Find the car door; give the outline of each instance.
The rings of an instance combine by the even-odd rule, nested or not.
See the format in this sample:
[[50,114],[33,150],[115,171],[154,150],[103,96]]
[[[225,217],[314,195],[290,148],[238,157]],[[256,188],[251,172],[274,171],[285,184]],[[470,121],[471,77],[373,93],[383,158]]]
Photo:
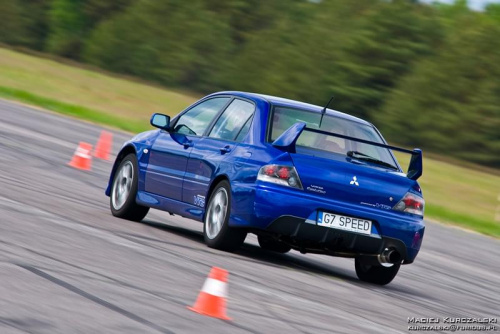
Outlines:
[[212,124],[215,117],[227,104],[230,100],[230,97],[214,97],[201,102],[181,114],[174,123],[172,130],[168,132],[162,130],[152,146],[150,150],[150,156],[145,178],[145,190],[154,194],[177,200],[182,200],[182,188],[183,180],[186,169],[188,158],[193,146],[193,139],[202,136],[207,130],[210,124]]
[[255,105],[248,101],[235,98],[227,107],[216,121],[206,137],[200,138],[194,145],[189,157],[183,187],[183,201],[203,207],[211,180],[221,163],[230,156],[240,154],[237,150],[238,143],[244,138],[248,131],[255,111]]

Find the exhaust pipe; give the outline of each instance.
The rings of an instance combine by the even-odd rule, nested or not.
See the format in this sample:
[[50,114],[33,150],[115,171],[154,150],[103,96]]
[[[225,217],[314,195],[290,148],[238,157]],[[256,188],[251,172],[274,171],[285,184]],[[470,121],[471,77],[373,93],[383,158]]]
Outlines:
[[393,248],[385,248],[380,254],[376,255],[362,255],[358,257],[364,264],[376,266],[390,267],[394,264],[402,262],[402,257],[400,252]]
[[378,261],[381,265],[398,263],[402,260],[401,255],[398,251],[394,249],[390,249],[386,248],[382,253],[377,256]]

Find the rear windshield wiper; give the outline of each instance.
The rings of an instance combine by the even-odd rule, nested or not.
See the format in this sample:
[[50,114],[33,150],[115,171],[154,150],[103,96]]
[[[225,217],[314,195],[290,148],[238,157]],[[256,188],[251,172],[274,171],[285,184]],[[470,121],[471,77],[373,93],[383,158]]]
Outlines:
[[365,161],[368,162],[381,166],[396,170],[399,170],[399,168],[391,164],[365,154],[357,151],[348,151],[346,155],[357,160]]

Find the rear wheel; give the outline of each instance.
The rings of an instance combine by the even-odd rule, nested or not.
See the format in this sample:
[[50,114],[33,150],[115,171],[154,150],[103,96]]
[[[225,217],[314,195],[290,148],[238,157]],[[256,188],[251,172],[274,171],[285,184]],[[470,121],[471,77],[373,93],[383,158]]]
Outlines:
[[394,279],[397,274],[399,270],[401,265],[400,263],[394,264],[390,267],[386,267],[381,265],[375,265],[364,263],[361,259],[357,258],[355,260],[355,267],[356,273],[359,279],[363,281],[375,284],[381,285],[385,285],[389,283]]
[[121,162],[115,173],[112,185],[110,197],[110,208],[113,215],[120,218],[135,221],[140,221],[145,217],[149,210],[149,207],[145,207],[137,204],[135,200],[138,187],[138,176],[137,159],[135,154],[128,154]]
[[270,236],[258,235],[258,240],[259,244],[262,249],[279,253],[285,253],[290,252],[291,248],[290,246],[271,237]]
[[204,227],[203,231],[205,243],[212,248],[228,251],[234,251],[241,247],[246,237],[247,233],[245,229],[233,228],[228,225],[229,220],[231,203],[230,188],[229,184],[225,179],[216,185],[210,197],[206,210],[204,221]]

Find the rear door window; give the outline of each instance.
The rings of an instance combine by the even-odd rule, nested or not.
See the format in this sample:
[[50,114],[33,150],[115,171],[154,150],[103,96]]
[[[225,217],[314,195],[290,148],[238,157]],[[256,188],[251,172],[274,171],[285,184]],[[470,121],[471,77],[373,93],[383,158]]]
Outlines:
[[242,140],[248,131],[252,120],[255,108],[254,104],[240,99],[234,99],[222,114],[217,121],[210,132],[209,137],[232,141],[238,140],[238,141]]

